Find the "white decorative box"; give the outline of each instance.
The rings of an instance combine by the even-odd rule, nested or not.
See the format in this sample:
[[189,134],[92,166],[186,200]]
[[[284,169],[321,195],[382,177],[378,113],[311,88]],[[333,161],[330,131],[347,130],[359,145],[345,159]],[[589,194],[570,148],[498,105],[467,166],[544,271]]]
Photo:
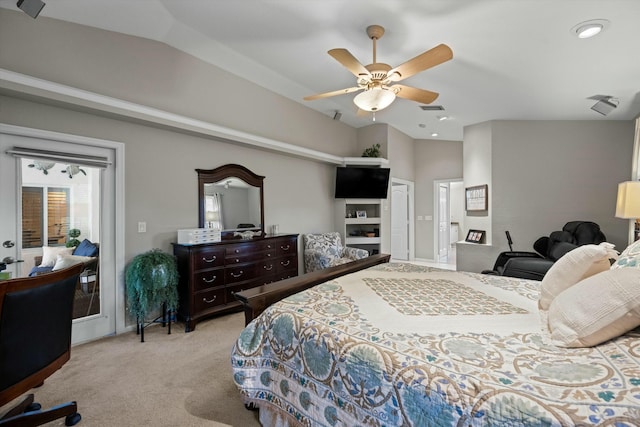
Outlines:
[[217,242],[221,242],[221,230],[208,228],[198,228],[192,229],[178,230],[178,244],[199,244]]

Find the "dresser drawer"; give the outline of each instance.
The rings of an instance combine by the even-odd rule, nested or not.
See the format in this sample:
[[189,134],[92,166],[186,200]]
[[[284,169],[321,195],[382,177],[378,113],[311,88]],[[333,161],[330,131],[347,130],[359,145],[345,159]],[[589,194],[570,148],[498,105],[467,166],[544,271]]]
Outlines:
[[232,255],[227,255],[225,261],[225,265],[230,266],[237,264],[247,263],[249,262],[258,261],[267,258],[274,258],[276,254],[276,249],[262,252],[250,252],[242,254]]
[[256,269],[256,264],[247,264],[234,267],[225,267],[225,283],[228,285],[234,283],[241,282],[249,280],[254,279],[256,275],[255,271]]
[[280,273],[287,270],[296,269],[297,271],[297,257],[296,253],[291,255],[282,257],[277,260],[276,268],[276,272]]
[[228,302],[237,301],[233,293],[238,292],[256,287],[265,284],[262,279],[257,279],[255,280],[241,284],[228,286],[226,287],[227,295],[226,297]]
[[194,274],[193,281],[194,291],[198,291],[218,286],[224,285],[224,281],[225,273],[224,269],[218,268],[219,269],[208,270],[202,271]]
[[276,274],[273,279],[272,281],[277,281],[284,280],[289,278],[298,276],[297,270],[293,269],[284,271],[281,272]]
[[203,311],[214,307],[226,303],[226,291],[225,287],[220,287],[218,288],[194,293],[194,314],[196,314]]
[[297,254],[297,239],[281,239],[276,242],[277,255],[280,256],[291,254]]
[[267,259],[256,263],[256,268],[255,272],[256,276],[269,275],[274,274],[277,270],[280,260],[276,259]]
[[199,248],[193,251],[192,255],[193,261],[193,269],[196,270],[206,269],[225,265],[224,264],[224,248],[206,247],[204,248]]

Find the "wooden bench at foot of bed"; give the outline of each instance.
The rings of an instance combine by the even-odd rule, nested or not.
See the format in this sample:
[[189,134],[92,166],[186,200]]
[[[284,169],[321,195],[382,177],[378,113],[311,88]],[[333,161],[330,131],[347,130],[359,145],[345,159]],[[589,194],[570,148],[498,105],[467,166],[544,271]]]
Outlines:
[[297,276],[274,283],[253,288],[239,292],[234,293],[235,298],[243,304],[245,315],[245,324],[248,324],[266,309],[270,305],[296,293],[317,285],[344,275],[358,271],[380,264],[389,262],[390,254],[376,254],[363,259]]

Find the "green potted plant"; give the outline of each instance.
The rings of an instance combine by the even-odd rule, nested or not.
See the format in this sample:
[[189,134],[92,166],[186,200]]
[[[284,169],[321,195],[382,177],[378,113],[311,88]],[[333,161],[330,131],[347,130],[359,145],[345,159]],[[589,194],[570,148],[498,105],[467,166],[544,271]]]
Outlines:
[[374,144],[370,147],[365,149],[362,154],[362,157],[380,157],[380,150],[381,146],[378,142],[378,144]]
[[65,246],[68,247],[76,247],[81,243],[77,238],[81,235],[81,231],[76,228],[74,228],[69,231],[69,235],[70,239],[68,239]]
[[177,267],[176,258],[172,255],[158,249],[154,249],[135,256],[126,268],[125,277],[128,304],[130,312],[134,314],[139,322],[143,322],[148,313],[164,304],[169,311],[177,310],[178,298],[177,286],[179,277]]

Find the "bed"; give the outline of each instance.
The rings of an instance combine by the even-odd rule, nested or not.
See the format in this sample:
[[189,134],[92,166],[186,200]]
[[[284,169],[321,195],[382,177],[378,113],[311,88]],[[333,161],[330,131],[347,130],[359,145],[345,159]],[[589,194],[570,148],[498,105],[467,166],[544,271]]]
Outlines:
[[269,306],[245,327],[233,348],[231,358],[234,380],[246,405],[258,406],[263,426],[562,426],[587,425],[623,427],[640,425],[640,331],[636,329],[598,346],[586,348],[563,348],[552,345],[538,306],[541,282],[498,276],[441,270],[407,263],[382,263],[326,281]]

